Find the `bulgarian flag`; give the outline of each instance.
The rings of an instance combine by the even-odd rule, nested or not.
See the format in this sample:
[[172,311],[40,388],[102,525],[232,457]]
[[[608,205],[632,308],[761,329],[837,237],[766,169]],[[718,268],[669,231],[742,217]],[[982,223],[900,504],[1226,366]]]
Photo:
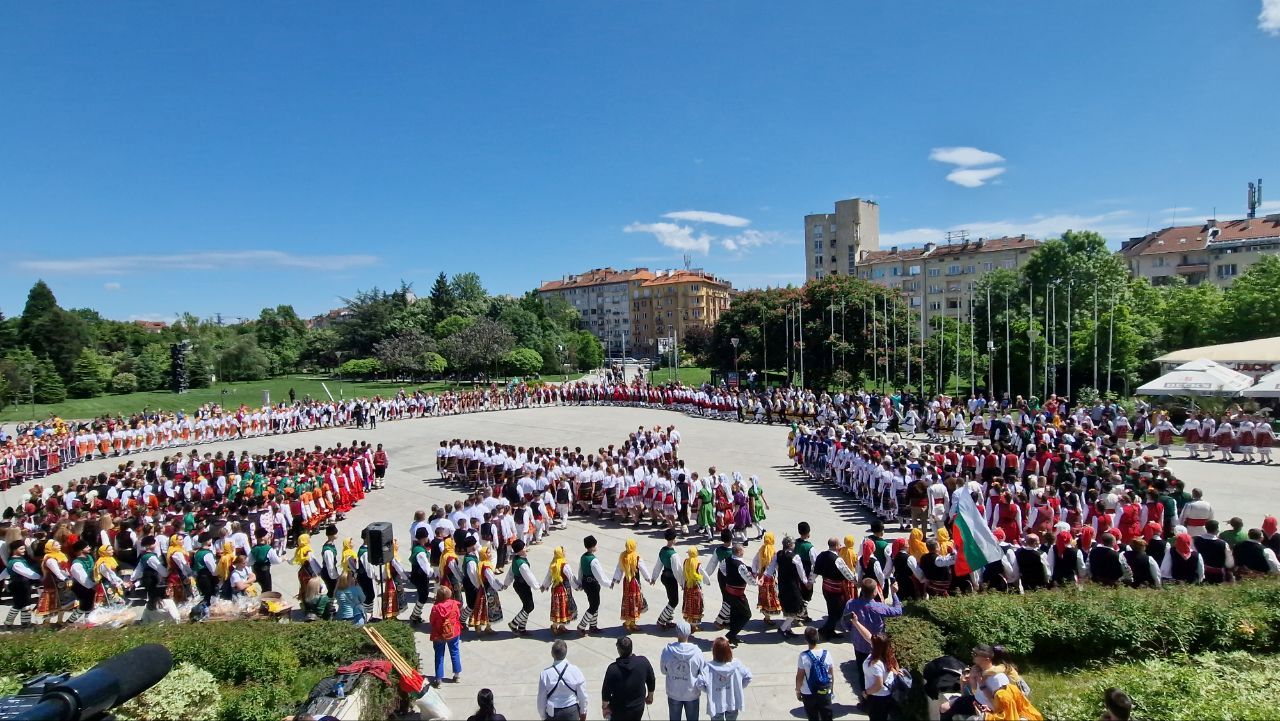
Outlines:
[[952,525],[952,534],[958,556],[955,568],[956,575],[966,575],[975,570],[980,570],[988,564],[1001,558],[1003,551],[992,532],[984,522],[975,502],[969,494],[960,494],[958,509]]

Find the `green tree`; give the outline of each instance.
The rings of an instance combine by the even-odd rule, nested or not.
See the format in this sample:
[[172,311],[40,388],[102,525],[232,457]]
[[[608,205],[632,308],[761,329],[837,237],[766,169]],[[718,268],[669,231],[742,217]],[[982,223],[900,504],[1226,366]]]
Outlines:
[[1273,255],[1264,255],[1224,291],[1225,311],[1223,323],[1228,340],[1238,341],[1280,335],[1280,314],[1275,311],[1276,298],[1280,298],[1280,257]]
[[0,311],[0,355],[4,354],[18,345],[18,324],[21,318],[8,318]]
[[539,372],[543,365],[543,360],[540,354],[530,348],[517,348],[504,355],[503,364],[512,375],[521,376],[529,376]]
[[604,363],[604,351],[599,339],[588,331],[581,331],[576,335],[575,350],[575,355],[578,369],[584,371],[602,367]]
[[211,384],[211,365],[208,353],[198,350],[188,354],[186,361],[186,369],[188,384],[191,389],[208,388]]
[[111,389],[113,393],[120,394],[129,394],[137,391],[138,385],[138,379],[133,373],[121,373],[112,378]]
[[435,325],[435,337],[438,339],[446,339],[470,327],[475,323],[475,319],[458,315],[451,315]]
[[49,358],[60,375],[65,378],[70,377],[71,370],[81,351],[89,342],[89,332],[81,319],[59,307],[53,293],[47,284],[40,280],[30,289],[24,311],[18,325],[20,343],[31,349],[36,356]]
[[219,355],[219,366],[228,381],[259,380],[269,377],[270,372],[270,360],[264,351],[258,347],[256,337],[250,334],[241,336]]
[[445,273],[441,272],[437,277],[430,292],[433,327],[455,312],[455,308],[457,304],[457,299]]
[[53,362],[47,358],[43,358],[38,361],[35,373],[35,385],[34,390],[35,402],[43,404],[60,403],[67,399],[67,389]]
[[370,378],[381,372],[381,366],[378,360],[374,358],[365,358],[361,359],[353,359],[346,361],[337,369],[340,376],[348,378]]
[[536,314],[522,307],[512,305],[503,311],[497,320],[514,334],[519,344],[526,347],[534,347],[541,339],[542,331],[539,319]]
[[468,317],[483,315],[487,313],[489,305],[489,297],[482,283],[479,275],[473,272],[465,272],[454,275],[449,284],[452,295],[456,302],[455,312]]
[[72,370],[72,381],[66,390],[72,398],[92,398],[102,394],[105,388],[102,378],[101,368],[103,363],[97,352],[86,348],[81,353]]
[[335,353],[340,349],[341,341],[338,332],[330,328],[310,330],[305,338],[303,348],[300,357],[300,361],[313,367],[321,369],[332,369],[338,365],[338,357]]
[[299,318],[291,305],[279,305],[274,308],[264,308],[253,326],[259,347],[268,353],[271,360],[271,373],[278,374],[297,371],[298,362],[303,350],[307,330],[304,322]]
[[424,371],[423,363],[426,355],[435,350],[435,343],[430,337],[418,330],[404,332],[379,342],[375,347],[375,355],[382,369],[393,374],[416,374]]
[[448,366],[446,359],[437,352],[432,351],[424,354],[421,362],[421,366],[424,372],[430,375],[436,376],[444,373]]
[[460,372],[480,372],[487,376],[492,373],[496,366],[505,354],[515,346],[515,339],[513,334],[500,324],[488,318],[478,318],[461,330],[440,341],[440,350],[450,367]]
[[1139,305],[1158,321],[1164,346],[1170,350],[1214,344],[1225,337],[1222,331],[1225,308],[1223,291],[1213,284],[1205,282],[1194,286],[1188,285],[1182,277],[1175,275],[1173,281],[1166,286],[1155,289],[1159,307]]
[[[145,391],[151,391],[163,389],[169,386],[171,363],[171,352],[168,344],[155,343],[147,346],[138,355],[133,364],[132,373],[136,376],[138,389]],[[189,362],[193,353],[189,353],[187,357]]]

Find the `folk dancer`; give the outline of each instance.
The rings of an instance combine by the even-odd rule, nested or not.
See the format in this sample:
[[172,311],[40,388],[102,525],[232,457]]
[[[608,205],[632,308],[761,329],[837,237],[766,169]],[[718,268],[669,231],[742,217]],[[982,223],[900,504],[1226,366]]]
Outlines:
[[502,609],[498,593],[503,587],[502,581],[497,575],[493,561],[491,548],[486,545],[480,548],[477,556],[468,555],[465,564],[467,575],[466,581],[475,588],[472,610],[467,625],[474,630],[487,634],[493,634],[492,623],[502,620]]
[[588,600],[588,607],[577,628],[581,634],[598,633],[598,617],[600,602],[600,587],[612,588],[613,580],[605,576],[603,569],[595,555],[597,542],[594,536],[588,536],[583,541],[585,550],[580,559],[578,581]]
[[701,565],[698,561],[698,548],[690,547],[687,556],[684,561],[684,567],[678,577],[680,585],[684,588],[684,602],[681,608],[681,613],[690,626],[689,637],[693,636],[702,624],[702,617],[704,606],[702,599],[702,586],[711,586],[711,582],[702,571]]
[[757,609],[762,613],[765,623],[771,627],[774,623],[772,616],[782,614],[782,607],[779,600],[778,585],[775,573],[769,573],[777,553],[775,535],[771,532],[765,532],[762,537],[762,546],[753,560],[752,571],[758,581],[758,588]]
[[532,571],[527,558],[527,551],[525,543],[520,540],[516,540],[511,547],[514,557],[502,588],[514,587],[522,605],[521,610],[512,620],[509,624],[510,630],[517,635],[526,635],[528,619],[535,607],[533,597],[533,589],[541,587],[538,583]]
[[[431,579],[433,572],[426,545],[429,534],[428,527],[424,525],[417,528],[414,543],[410,552],[410,565],[409,578],[416,591],[416,601],[409,619],[410,623],[417,624],[422,622],[422,613],[431,595]],[[445,555],[456,561],[456,555],[453,548],[453,538],[448,538],[445,544]],[[441,572],[445,571],[444,558],[442,555]],[[442,575],[441,586],[449,586]]]
[[732,557],[726,562],[726,576],[725,587],[730,603],[729,627],[726,637],[732,648],[739,644],[739,634],[751,617],[751,609],[746,596],[746,587],[756,582],[750,570],[741,559],[744,554],[744,547],[740,544],[734,544]]
[[613,579],[614,584],[622,583],[623,591],[621,605],[621,618],[624,629],[630,632],[638,631],[637,622],[642,614],[648,610],[648,605],[642,591],[641,579],[649,579],[652,575],[637,551],[636,539],[627,539],[623,552],[620,555]]
[[28,550],[22,538],[9,543],[9,560],[7,565],[8,577],[8,589],[11,596],[11,607],[5,622],[5,628],[22,628],[32,624],[32,589],[34,584],[42,580],[41,575],[32,565],[27,556]]
[[675,610],[680,606],[679,586],[677,579],[677,570],[674,566],[674,558],[676,554],[675,543],[677,534],[674,528],[668,528],[664,534],[665,544],[658,554],[658,562],[655,567],[655,572],[664,587],[667,601],[657,620],[658,627],[662,629],[672,628]]
[[547,575],[542,586],[543,591],[550,590],[552,594],[550,608],[550,623],[552,634],[564,633],[568,624],[577,619],[577,607],[571,591],[575,585],[575,579],[565,557],[565,549],[561,546],[553,550],[553,558],[549,566]]

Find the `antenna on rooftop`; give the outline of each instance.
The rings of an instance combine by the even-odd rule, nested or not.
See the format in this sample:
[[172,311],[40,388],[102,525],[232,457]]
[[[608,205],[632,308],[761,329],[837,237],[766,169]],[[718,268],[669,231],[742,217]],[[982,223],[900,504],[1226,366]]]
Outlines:
[[946,243],[951,244],[954,242],[963,244],[968,241],[969,232],[965,229],[961,229],[959,230],[947,231],[945,237]]
[[684,270],[690,270],[692,266],[692,258],[691,254],[685,253],[683,256]]
[[1255,182],[1248,182],[1247,218],[1252,219],[1256,217],[1257,206],[1261,205],[1261,186],[1262,182],[1260,178]]

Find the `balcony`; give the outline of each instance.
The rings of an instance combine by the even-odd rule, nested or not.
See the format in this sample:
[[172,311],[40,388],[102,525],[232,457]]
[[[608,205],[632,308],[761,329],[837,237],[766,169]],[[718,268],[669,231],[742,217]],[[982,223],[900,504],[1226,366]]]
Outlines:
[[1207,273],[1209,270],[1209,264],[1206,262],[1196,262],[1194,263],[1181,263],[1176,266],[1176,272],[1181,275],[1190,275],[1202,273]]

